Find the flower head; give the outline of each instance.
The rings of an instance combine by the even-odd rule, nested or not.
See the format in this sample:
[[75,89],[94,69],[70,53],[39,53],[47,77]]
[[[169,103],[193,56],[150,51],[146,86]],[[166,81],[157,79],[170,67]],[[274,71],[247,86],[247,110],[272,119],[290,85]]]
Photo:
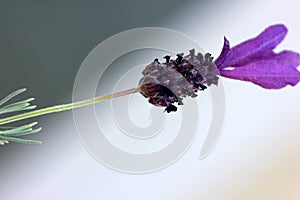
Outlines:
[[182,54],[177,54],[177,58],[174,60],[168,55],[164,57],[166,61],[162,64],[156,59],[145,68],[142,73],[143,75],[139,82],[141,90],[141,94],[147,98],[149,98],[149,102],[154,105],[166,107],[165,111],[169,112],[178,110],[174,103],[178,103],[179,105],[183,105],[182,99],[188,96],[193,97],[197,96],[197,91],[205,89],[212,84],[218,85],[218,70],[214,64],[210,53],[203,55],[199,52],[196,56],[193,48],[189,55],[185,56]]
[[141,94],[148,98],[150,103],[159,106],[166,107],[167,112],[178,110],[174,103],[182,104],[183,98],[187,96],[196,97],[199,90],[203,90],[212,84],[218,85],[218,75],[238,80],[249,81],[262,87],[268,89],[279,89],[284,87],[288,84],[294,86],[300,81],[300,72],[296,69],[300,64],[300,56],[298,53],[286,50],[276,54],[273,49],[283,40],[287,33],[287,29],[283,24],[278,24],[269,27],[256,37],[231,48],[228,40],[224,37],[224,44],[220,56],[214,61],[209,52],[203,56],[200,52],[196,56],[194,50],[190,50],[190,54],[184,57],[183,54],[177,54],[177,58],[173,61],[169,55],[165,56],[166,62],[161,63],[156,59],[143,70],[143,78],[139,81]]

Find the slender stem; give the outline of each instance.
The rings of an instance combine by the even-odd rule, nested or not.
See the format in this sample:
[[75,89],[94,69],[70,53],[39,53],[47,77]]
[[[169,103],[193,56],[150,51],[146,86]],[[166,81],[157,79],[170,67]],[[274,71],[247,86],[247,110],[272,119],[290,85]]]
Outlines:
[[35,117],[42,115],[58,112],[69,110],[93,104],[107,100],[127,95],[135,93],[140,91],[139,87],[135,88],[134,88],[115,93],[102,96],[77,102],[59,105],[52,106],[24,113],[17,115],[12,116],[1,119],[0,120],[0,125],[6,124],[17,121],[30,118]]

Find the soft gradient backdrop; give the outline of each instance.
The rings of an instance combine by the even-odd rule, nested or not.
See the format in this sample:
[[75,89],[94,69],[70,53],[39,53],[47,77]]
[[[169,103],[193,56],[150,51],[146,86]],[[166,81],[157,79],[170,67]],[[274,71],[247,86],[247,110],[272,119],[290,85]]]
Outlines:
[[[94,199],[118,200],[122,199],[139,200],[175,200],[179,199],[192,200],[298,200],[300,196],[300,135],[299,115],[300,111],[300,85],[277,91],[268,91],[248,83],[223,79],[226,96],[226,118],[222,137],[213,152],[204,160],[197,160],[203,140],[203,136],[198,136],[190,149],[181,159],[171,166],[155,173],[140,175],[125,174],[114,171],[100,164],[89,155],[80,143],[71,112],[40,117],[38,120],[43,128],[42,132],[30,137],[44,141],[42,145],[32,146],[17,144],[11,144],[0,147],[0,200],[69,199],[75,200]],[[283,23],[290,29],[287,37],[278,49],[289,49],[300,52],[299,2],[295,0],[266,0],[240,1],[236,0],[220,1],[117,1],[39,1],[23,2],[3,0],[0,4],[0,61],[1,73],[0,86],[1,96],[20,87],[28,87],[27,95],[36,97],[36,104],[40,107],[71,101],[74,80],[81,63],[86,56],[98,43],[119,32],[136,27],[155,26],[170,28],[184,33],[196,40],[206,50],[217,56],[222,47],[224,34],[233,45],[256,35],[270,24]]]

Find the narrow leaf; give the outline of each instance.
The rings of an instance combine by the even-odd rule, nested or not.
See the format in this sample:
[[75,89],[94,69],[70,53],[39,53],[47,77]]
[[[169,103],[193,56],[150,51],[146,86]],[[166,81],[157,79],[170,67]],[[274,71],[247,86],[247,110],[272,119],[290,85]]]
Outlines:
[[11,134],[22,131],[22,130],[27,131],[31,131],[33,126],[34,126],[38,124],[37,122],[32,122],[32,123],[20,126],[21,127],[17,127],[13,129],[8,130],[1,134],[8,134],[12,133]]
[[6,140],[12,142],[20,143],[25,144],[41,144],[41,143],[40,141],[30,140],[18,138],[11,137],[5,136],[0,136],[0,140]]
[[5,133],[1,135],[5,136],[15,136],[13,137],[17,136],[21,136],[28,135],[40,132],[42,129],[40,126],[39,128],[31,130],[25,131],[27,130],[16,132],[17,133],[12,133],[7,134]]
[[7,96],[1,100],[0,101],[0,106],[8,101],[14,97],[26,91],[26,88],[22,88],[22,89],[17,90],[11,93]]
[[29,99],[22,101],[11,104],[4,107],[0,109],[0,114],[8,113],[13,112],[28,110],[30,110],[36,108],[36,105],[29,105],[31,104],[27,102],[30,101],[31,101],[34,99],[32,98],[30,99]]

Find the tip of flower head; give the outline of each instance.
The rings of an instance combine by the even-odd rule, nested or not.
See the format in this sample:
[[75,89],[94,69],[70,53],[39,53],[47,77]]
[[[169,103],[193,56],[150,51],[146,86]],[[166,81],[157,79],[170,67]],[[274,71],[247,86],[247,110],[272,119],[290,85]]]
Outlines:
[[177,107],[171,104],[171,105],[166,107],[165,111],[168,113],[172,112],[176,112],[177,111]]
[[229,41],[226,37],[226,36],[223,37],[224,43],[224,45],[229,45]]
[[166,63],[169,63],[171,56],[170,55],[166,55],[165,57],[164,55],[164,59],[166,59]]
[[176,59],[171,59],[171,55],[167,55],[163,58],[167,61],[160,63],[157,58],[153,62],[146,66],[142,73],[143,75],[139,82],[141,90],[140,92],[144,97],[149,98],[150,103],[156,106],[166,107],[165,111],[168,113],[177,111],[177,107],[173,104],[183,105],[182,99],[188,96],[193,98],[197,96],[197,92],[207,89],[207,87],[213,84],[217,85],[218,79],[218,70],[212,61],[213,59],[211,54],[207,53],[204,55],[198,52],[196,57],[195,55],[195,51],[193,48],[188,55],[184,56],[184,53],[178,53]]
[[222,50],[220,56],[216,59],[215,63],[218,69],[220,70],[226,67],[227,66],[227,62],[228,62],[231,56],[231,50],[229,41],[224,35],[224,41]]

